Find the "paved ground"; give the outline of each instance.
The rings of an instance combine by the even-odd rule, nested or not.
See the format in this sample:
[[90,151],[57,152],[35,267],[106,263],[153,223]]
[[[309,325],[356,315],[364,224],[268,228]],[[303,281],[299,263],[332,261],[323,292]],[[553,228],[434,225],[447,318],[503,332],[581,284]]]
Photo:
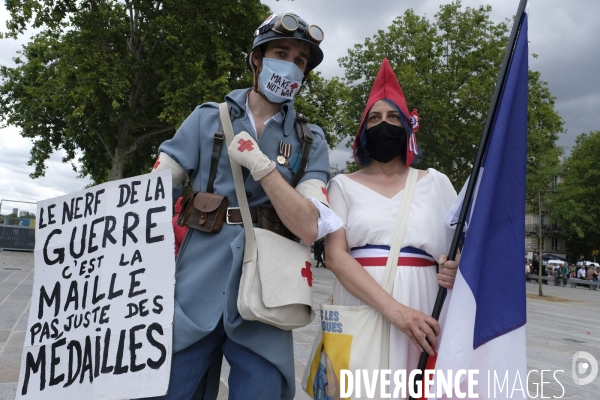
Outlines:
[[11,252],[0,252],[0,399],[14,399],[19,372],[23,344],[27,327],[28,311],[31,298],[33,279],[33,253]]
[[[594,291],[583,288],[575,289],[543,285],[544,294],[574,301],[570,302],[552,302],[528,298],[527,353],[529,370],[565,370],[555,375],[566,389],[563,398],[593,400],[600,399],[600,375],[588,386],[576,386],[571,378],[572,358],[576,351],[586,351],[600,361],[600,290]],[[0,400],[14,400],[19,370],[22,347],[24,340],[33,280],[33,253],[0,252]],[[300,382],[318,326],[318,319],[306,327],[293,331],[297,386],[297,399],[309,399],[300,389]],[[331,293],[333,277],[329,271],[322,269],[313,269],[313,283],[315,308]],[[553,382],[544,386],[544,398],[561,397],[562,389],[552,378],[551,373],[545,373],[543,380]],[[227,399],[227,385],[228,368],[225,364],[222,371],[220,399]],[[532,397],[536,397],[536,388],[531,382],[541,382],[539,373],[531,372],[529,389]],[[537,284],[527,283],[527,294],[537,294]]]

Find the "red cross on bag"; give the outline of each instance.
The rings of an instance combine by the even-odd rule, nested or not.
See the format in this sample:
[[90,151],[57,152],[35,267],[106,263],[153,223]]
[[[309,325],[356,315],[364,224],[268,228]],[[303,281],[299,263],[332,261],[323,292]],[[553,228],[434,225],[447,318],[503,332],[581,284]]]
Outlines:
[[306,267],[301,269],[301,275],[306,278],[307,278],[307,282],[310,287],[312,287],[312,280],[313,280],[311,268],[311,263],[307,261],[306,263]]

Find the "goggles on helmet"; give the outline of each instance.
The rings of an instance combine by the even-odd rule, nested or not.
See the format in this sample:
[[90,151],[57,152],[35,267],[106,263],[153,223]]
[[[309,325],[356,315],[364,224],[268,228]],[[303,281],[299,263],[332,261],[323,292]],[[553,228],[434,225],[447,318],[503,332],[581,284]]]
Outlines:
[[295,32],[303,32],[306,38],[314,43],[319,44],[324,38],[324,34],[321,28],[315,25],[311,25],[304,29],[300,24],[297,18],[291,14],[285,14],[275,22],[268,23],[259,28],[255,36],[259,35],[271,30],[286,36],[293,36]]

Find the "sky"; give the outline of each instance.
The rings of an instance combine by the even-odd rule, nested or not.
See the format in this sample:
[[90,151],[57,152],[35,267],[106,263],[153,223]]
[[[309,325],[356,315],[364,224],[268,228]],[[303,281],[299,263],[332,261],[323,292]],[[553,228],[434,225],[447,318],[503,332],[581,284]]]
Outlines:
[[[561,135],[557,143],[568,152],[579,134],[600,130],[600,75],[597,70],[600,63],[600,0],[529,0],[529,63],[530,69],[541,73],[541,79],[547,82],[552,95],[556,97],[555,109],[564,120],[567,132]],[[324,62],[317,68],[327,79],[336,76],[343,77],[344,73],[337,60],[347,54],[348,49],[390,26],[394,18],[404,13],[406,9],[413,8],[416,14],[433,19],[441,4],[447,4],[451,1],[429,0],[298,0],[290,1],[263,0],[275,13],[294,12],[311,24],[319,25],[325,33],[325,39],[321,45],[325,54]],[[47,162],[48,169],[45,177],[33,180],[28,176],[34,168],[27,165],[32,144],[30,140],[21,137],[16,127],[0,128],[0,199],[37,201],[80,190],[89,183],[89,179],[78,177],[69,163],[62,163],[63,152],[56,152]],[[497,23],[512,17],[517,11],[519,0],[462,0],[463,7],[475,7],[488,4],[492,6],[491,19]],[[29,31],[18,40],[0,39],[0,65],[13,66],[12,60],[20,46],[28,41],[33,32]],[[330,163],[343,167],[350,156],[349,150],[341,144],[330,153]],[[4,31],[8,15],[2,1],[0,7],[0,31]],[[410,107],[410,94],[406,92],[407,100]]]

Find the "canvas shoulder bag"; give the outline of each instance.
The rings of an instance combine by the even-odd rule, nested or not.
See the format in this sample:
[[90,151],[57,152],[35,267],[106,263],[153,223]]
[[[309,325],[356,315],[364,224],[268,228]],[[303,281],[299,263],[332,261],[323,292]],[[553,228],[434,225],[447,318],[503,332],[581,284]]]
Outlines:
[[[307,363],[302,382],[303,388],[313,399],[340,398],[340,371],[344,369],[354,371],[358,369],[367,370],[370,377],[374,370],[389,369],[390,322],[370,305],[352,306],[333,305],[333,299],[331,295],[321,306],[321,328],[315,338],[310,356]],[[382,287],[387,293],[392,294],[397,267],[398,257],[404,237],[410,207],[414,193],[419,171],[410,168],[401,202],[382,282]],[[356,397],[354,393],[351,398],[369,398],[365,390],[362,390],[362,397]],[[375,397],[379,396],[379,390],[376,390]],[[376,388],[380,387],[377,380]]]
[[[234,159],[230,158],[235,187],[245,232],[245,248],[237,304],[240,315],[246,320],[258,321],[275,326],[283,330],[290,330],[307,325],[314,319],[314,312],[312,308],[312,277],[309,247],[267,230],[253,227],[244,185],[241,166]],[[220,103],[219,108],[221,121],[223,125],[228,147],[234,139],[233,127],[228,117],[228,108],[226,103]]]

